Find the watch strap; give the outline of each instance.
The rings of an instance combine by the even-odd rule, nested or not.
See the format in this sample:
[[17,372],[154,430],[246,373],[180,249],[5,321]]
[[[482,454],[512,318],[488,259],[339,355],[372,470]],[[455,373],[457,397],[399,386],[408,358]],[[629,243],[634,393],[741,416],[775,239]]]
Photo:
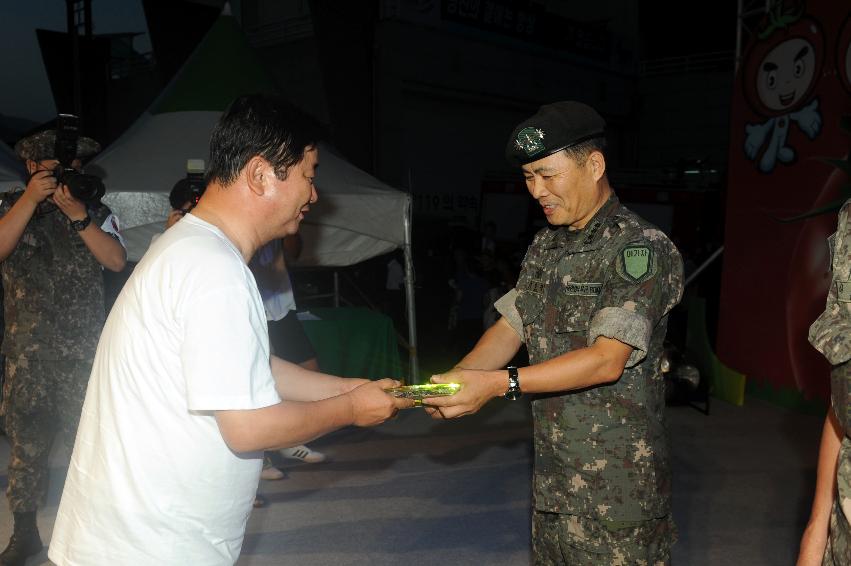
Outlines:
[[88,227],[91,222],[91,217],[87,215],[84,219],[72,221],[70,222],[71,226],[75,231],[79,232],[83,230]]
[[519,381],[519,374],[517,366],[507,366],[508,376],[508,388],[504,396],[505,399],[510,400],[517,400],[522,394]]

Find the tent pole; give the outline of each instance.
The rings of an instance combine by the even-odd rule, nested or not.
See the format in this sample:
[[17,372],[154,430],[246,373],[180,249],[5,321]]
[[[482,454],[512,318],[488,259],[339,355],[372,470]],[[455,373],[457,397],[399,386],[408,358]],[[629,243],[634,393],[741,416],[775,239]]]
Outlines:
[[409,345],[409,361],[410,365],[409,376],[406,382],[411,385],[419,382],[419,374],[417,344],[416,319],[414,288],[414,270],[411,246],[411,199],[409,193],[404,218],[404,245],[403,249],[405,264],[405,284]]

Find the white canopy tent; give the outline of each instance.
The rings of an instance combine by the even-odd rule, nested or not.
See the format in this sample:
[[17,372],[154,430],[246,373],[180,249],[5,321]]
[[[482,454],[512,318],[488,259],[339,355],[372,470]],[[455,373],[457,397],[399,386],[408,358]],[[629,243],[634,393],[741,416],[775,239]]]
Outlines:
[[[128,256],[131,261],[138,261],[146,250],[152,235],[162,231],[169,208],[167,196],[175,182],[186,175],[187,159],[207,159],[210,134],[221,112],[209,111],[184,111],[161,114],[146,113],[120,138],[94,159],[87,167],[87,172],[100,176],[109,190],[104,200],[118,215],[128,242]],[[410,195],[389,186],[347,162],[326,145],[320,143],[320,160],[316,178],[319,200],[311,209],[302,224],[304,249],[298,264],[308,266],[347,266],[405,246],[405,220],[409,211]]]

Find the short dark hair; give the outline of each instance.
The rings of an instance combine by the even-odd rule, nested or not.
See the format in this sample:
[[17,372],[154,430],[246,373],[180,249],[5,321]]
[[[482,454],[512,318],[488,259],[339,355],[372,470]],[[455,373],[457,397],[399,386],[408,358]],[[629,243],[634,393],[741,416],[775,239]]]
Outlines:
[[584,165],[591,153],[598,150],[605,158],[606,140],[604,137],[595,137],[561,150],[579,166]]
[[251,94],[237,97],[223,113],[212,133],[210,144],[210,158],[206,176],[206,184],[216,181],[225,186],[232,184],[251,158],[259,156],[268,161],[274,168],[276,177],[280,180],[286,179],[288,168],[302,161],[306,149],[317,144],[320,137],[320,128],[316,122],[279,97],[265,94]]
[[205,186],[199,186],[200,184],[191,183],[188,178],[182,178],[175,183],[169,195],[169,201],[172,208],[176,210],[181,209],[189,201],[193,207],[205,190]]

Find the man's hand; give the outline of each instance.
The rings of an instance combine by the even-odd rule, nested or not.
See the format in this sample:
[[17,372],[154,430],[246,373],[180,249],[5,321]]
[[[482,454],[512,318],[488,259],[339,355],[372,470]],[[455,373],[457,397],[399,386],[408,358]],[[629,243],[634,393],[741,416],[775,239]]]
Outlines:
[[802,537],[799,553],[796,564],[796,566],[821,566],[827,544],[828,529],[826,525],[822,526],[815,525],[811,523],[807,526]]
[[426,398],[422,401],[426,411],[432,418],[439,419],[455,418],[476,413],[491,399],[501,395],[509,388],[506,370],[488,371],[454,368],[448,372],[431,376],[431,383],[460,383],[462,386],[459,392],[450,396]]
[[340,394],[345,394],[350,392],[356,388],[370,382],[371,380],[363,378],[340,378]]
[[40,170],[33,174],[27,185],[23,196],[32,202],[33,205],[37,205],[54,194],[57,189],[57,181],[52,172],[45,170]]
[[53,201],[66,217],[73,221],[82,220],[86,218],[88,214],[84,203],[73,196],[67,186],[59,184],[52,197]]
[[185,213],[181,210],[176,209],[172,209],[169,213],[166,220],[166,226],[165,224],[166,230],[172,226],[179,220],[183,217]]
[[354,426],[368,427],[380,424],[396,415],[399,409],[413,407],[413,401],[409,399],[395,398],[383,390],[400,385],[399,381],[389,379],[383,379],[376,381],[370,381],[357,386],[347,394],[350,398],[353,415],[353,422]]

